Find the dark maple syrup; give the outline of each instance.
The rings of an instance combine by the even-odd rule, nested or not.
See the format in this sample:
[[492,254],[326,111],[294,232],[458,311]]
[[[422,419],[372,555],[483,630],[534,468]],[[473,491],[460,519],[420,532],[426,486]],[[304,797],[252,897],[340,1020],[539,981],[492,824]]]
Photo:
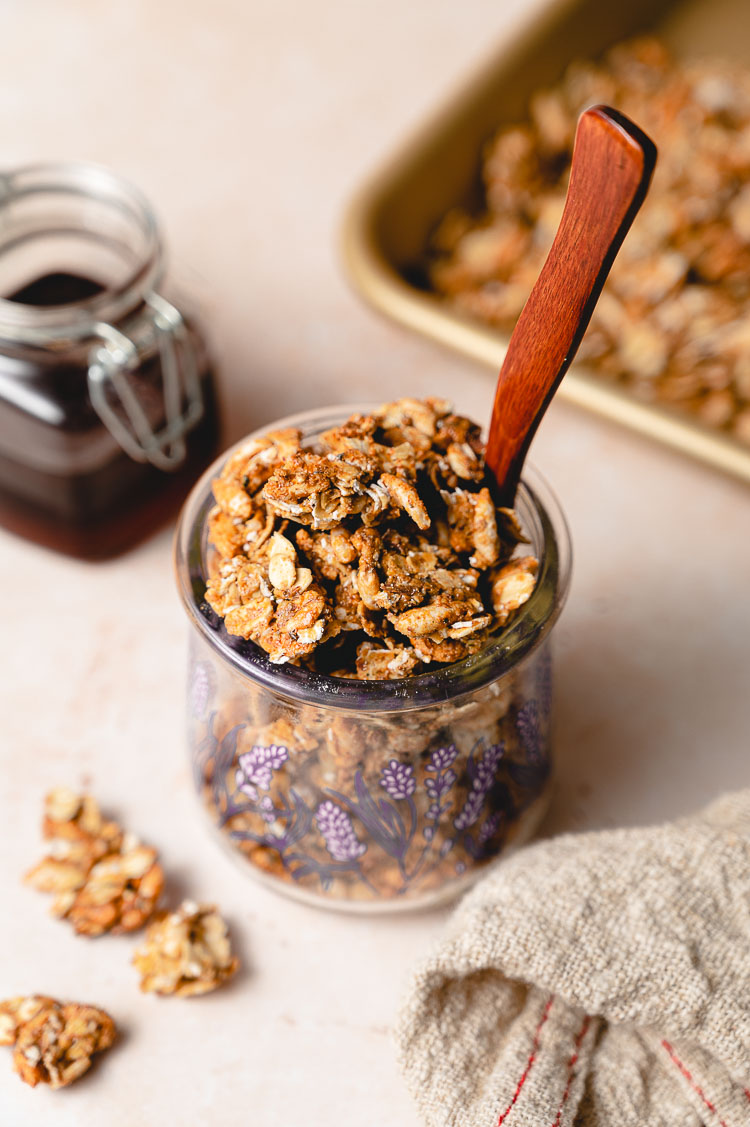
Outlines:
[[16,303],[40,307],[46,307],[80,302],[103,292],[105,287],[95,280],[69,272],[56,271],[40,276],[9,295],[6,299]]
[[[166,472],[149,463],[135,461],[120,446],[94,408],[89,394],[87,349],[17,346],[0,342],[0,525],[46,546],[87,560],[111,557],[136,544],[173,516],[194,481],[216,451],[218,424],[212,372],[204,342],[196,326],[185,317],[186,335],[195,357],[203,400],[203,415],[185,436],[186,458],[175,472]],[[37,309],[80,305],[103,293],[106,288],[94,279],[68,271],[54,271],[40,275],[4,297],[8,301]],[[159,430],[165,422],[161,355],[154,349],[127,377],[154,430]],[[129,324],[147,311],[142,302],[118,328],[127,334]]]

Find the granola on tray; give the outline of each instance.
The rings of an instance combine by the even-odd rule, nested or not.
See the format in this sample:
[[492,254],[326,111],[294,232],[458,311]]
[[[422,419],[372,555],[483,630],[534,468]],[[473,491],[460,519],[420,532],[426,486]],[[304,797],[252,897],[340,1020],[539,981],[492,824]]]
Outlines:
[[598,102],[613,105],[638,122],[658,145],[659,157],[649,194],[615,262],[580,348],[579,359],[601,378],[624,385],[639,398],[686,411],[706,425],[730,433],[741,442],[750,443],[750,99],[750,70],[728,60],[674,61],[660,41],[646,37],[613,47],[601,62],[575,61],[555,87],[539,90],[530,101],[528,121],[500,129],[486,144],[482,159],[483,203],[479,211],[455,207],[438,225],[429,252],[428,273],[431,286],[464,313],[509,332],[514,326],[549,250],[563,210],[577,118],[582,110]]
[[479,426],[456,413],[446,400],[404,398],[366,415],[353,415],[344,423],[322,434],[312,449],[302,447],[300,432],[290,429],[272,432],[243,446],[231,456],[212,486],[216,505],[209,518],[209,539],[219,557],[207,584],[206,601],[223,620],[228,632],[258,644],[275,664],[293,662],[332,676],[371,680],[401,678],[437,663],[451,663],[476,653],[532,594],[538,563],[532,555],[513,556],[524,537],[513,510],[495,507],[488,485]]

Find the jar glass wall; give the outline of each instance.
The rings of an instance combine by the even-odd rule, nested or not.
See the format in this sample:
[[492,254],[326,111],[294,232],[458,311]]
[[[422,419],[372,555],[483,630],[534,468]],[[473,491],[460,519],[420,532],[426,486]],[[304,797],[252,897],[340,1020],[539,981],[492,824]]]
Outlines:
[[[195,784],[202,803],[221,838],[252,873],[263,876],[278,889],[319,904],[354,910],[390,910],[431,904],[456,895],[509,845],[529,836],[544,811],[550,776],[551,663],[548,637],[567,593],[570,564],[569,536],[557,502],[536,472],[528,471],[517,497],[517,510],[540,565],[535,592],[507,626],[476,656],[401,680],[364,681],[335,678],[288,665],[274,665],[255,644],[230,635],[203,598],[213,552],[207,541],[207,517],[213,506],[211,486],[230,450],[197,483],[182,513],[176,536],[177,581],[191,624],[189,668],[188,735]],[[344,420],[355,408],[317,410],[274,425],[300,427],[306,442]]]

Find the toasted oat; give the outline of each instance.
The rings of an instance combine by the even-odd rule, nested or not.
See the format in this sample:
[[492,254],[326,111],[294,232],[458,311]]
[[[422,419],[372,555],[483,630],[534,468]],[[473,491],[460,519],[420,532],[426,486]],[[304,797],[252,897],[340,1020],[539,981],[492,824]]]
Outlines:
[[122,841],[122,830],[116,822],[104,819],[96,801],[89,796],[79,796],[67,788],[57,788],[46,795],[42,828],[44,838],[70,843],[68,855],[78,856],[84,854],[96,859],[119,849]]
[[501,568],[494,577],[492,583],[492,604],[497,618],[502,622],[506,622],[511,613],[516,610],[528,600],[535,586],[538,563],[534,557],[525,557],[515,560]]
[[0,1046],[13,1046],[16,1042],[18,1032],[22,1026],[43,1011],[51,1010],[57,1004],[52,997],[40,995],[20,996],[0,1002]]
[[361,679],[371,680],[398,679],[408,676],[421,663],[411,647],[405,646],[388,648],[369,641],[361,643],[357,650],[356,669],[357,676]]
[[77,933],[93,937],[109,931],[126,932],[141,928],[154,912],[163,884],[163,875],[156,850],[142,844],[131,834],[124,833],[117,823],[104,819],[95,800],[89,796],[79,796],[64,788],[59,788],[46,795],[43,834],[50,842],[50,853],[26,874],[25,881],[33,888],[56,895],[51,910],[54,916],[70,920]]
[[240,962],[232,953],[227,927],[215,907],[199,904],[185,900],[176,912],[161,912],[149,927],[144,942],[136,952],[133,962],[141,977],[140,990],[166,995],[188,996],[206,993],[217,988],[237,971]]
[[106,1012],[96,1007],[74,1003],[61,1003],[52,998],[43,996],[16,997],[0,1004],[0,1044],[14,1045],[13,1062],[15,1070],[24,1082],[33,1087],[40,1083],[48,1084],[54,1089],[69,1086],[91,1067],[93,1054],[106,1050],[113,1044],[116,1034],[115,1023]]

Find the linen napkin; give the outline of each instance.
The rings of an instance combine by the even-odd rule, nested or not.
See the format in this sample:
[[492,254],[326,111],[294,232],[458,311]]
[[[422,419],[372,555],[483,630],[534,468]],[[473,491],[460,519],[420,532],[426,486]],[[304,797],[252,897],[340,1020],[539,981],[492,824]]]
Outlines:
[[397,1028],[401,1068],[428,1127],[713,1127],[750,1126],[750,789],[721,798],[696,815],[663,826],[562,836],[524,849],[492,871],[459,905],[440,944],[413,976]]

